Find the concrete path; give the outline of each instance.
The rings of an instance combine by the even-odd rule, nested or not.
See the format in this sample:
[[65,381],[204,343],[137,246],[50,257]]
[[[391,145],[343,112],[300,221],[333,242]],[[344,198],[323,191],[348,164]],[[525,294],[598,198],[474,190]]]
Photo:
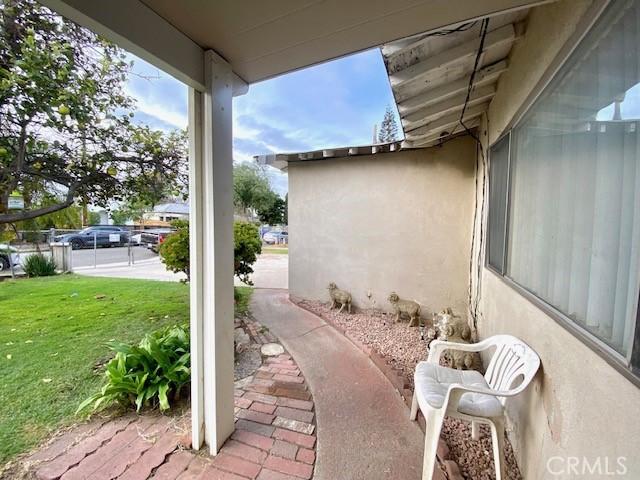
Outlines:
[[409,421],[406,407],[392,386],[372,362],[346,339],[321,319],[291,303],[286,290],[256,289],[252,297],[251,311],[257,321],[266,326],[276,335],[298,364],[309,385],[316,407],[317,437],[317,460],[314,480],[411,480],[420,478],[423,448],[423,435],[417,425]]
[[[263,253],[258,256],[256,263],[253,266],[254,273],[250,276],[253,282],[253,286],[257,288],[263,288],[288,289],[288,254],[277,254]],[[244,285],[238,278],[234,278],[235,285]]]

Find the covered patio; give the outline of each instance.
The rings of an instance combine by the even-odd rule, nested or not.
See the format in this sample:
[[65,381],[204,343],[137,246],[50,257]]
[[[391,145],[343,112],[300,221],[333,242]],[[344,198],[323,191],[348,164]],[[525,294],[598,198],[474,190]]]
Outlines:
[[366,1],[338,2],[286,2],[277,6],[266,3],[249,7],[236,3],[173,2],[169,0],[116,0],[108,2],[85,2],[81,0],[42,0],[43,4],[74,21],[91,29],[174,76],[189,86],[189,133],[191,245],[192,419],[192,444],[197,449],[205,444],[214,456],[234,430],[233,372],[232,161],[232,98],[246,92],[251,83],[399,39],[457,24],[527,7],[538,2],[527,0],[486,0],[471,3],[432,0],[373,5]]
[[[506,432],[524,478],[548,478],[558,464],[568,468],[575,458],[615,462],[640,475],[640,464],[630,457],[638,446],[638,419],[626,413],[640,400],[639,224],[640,166],[636,141],[640,117],[623,109],[640,80],[636,36],[640,30],[640,2],[596,0],[447,0],[372,2],[364,0],[242,3],[159,0],[39,0],[43,5],[92,30],[177,78],[189,87],[190,307],[191,335],[191,447],[206,464],[180,470],[178,478],[250,478],[264,480],[315,479],[421,478],[423,434],[409,419],[401,398],[410,403],[412,386],[360,338],[337,337],[325,322],[292,304],[291,299],[327,300],[327,283],[336,281],[353,293],[347,302],[362,310],[388,307],[396,290],[434,313],[452,308],[465,317],[476,341],[495,335],[520,339],[536,351],[543,368],[530,372],[531,387],[503,406]],[[289,290],[258,291],[253,304],[256,319],[269,327],[289,352],[264,367],[250,391],[262,395],[259,416],[234,388],[233,248],[233,98],[245,94],[253,83],[371,48],[380,48],[405,136],[399,141],[260,156],[257,160],[289,172]],[[300,400],[298,418],[282,416],[287,438],[295,444],[294,462],[301,446],[317,454],[313,461],[275,468],[217,469],[241,431],[254,430],[258,458],[266,462],[277,427],[275,409],[292,400]],[[318,231],[340,231],[340,241],[313,234]],[[439,468],[433,477],[456,478],[456,472]],[[288,388],[291,398],[282,400],[282,381],[300,385]],[[440,430],[426,439],[435,451]],[[298,381],[281,377],[299,368]],[[343,208],[345,215],[326,215]],[[611,408],[613,397],[623,406]],[[471,422],[474,441],[479,432]]]

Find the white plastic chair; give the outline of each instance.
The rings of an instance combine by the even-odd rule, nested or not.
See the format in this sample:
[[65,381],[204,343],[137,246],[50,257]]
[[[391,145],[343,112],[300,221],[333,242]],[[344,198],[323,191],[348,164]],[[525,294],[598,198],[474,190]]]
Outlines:
[[[504,444],[504,405],[507,397],[518,395],[527,387],[539,368],[540,360],[537,354],[527,345],[515,337],[508,335],[496,335],[474,344],[464,344],[435,340],[431,343],[427,361],[418,363],[414,377],[415,388],[410,416],[411,420],[416,420],[418,408],[423,412],[426,422],[425,443],[422,480],[431,480],[436,462],[436,453],[442,425],[445,415],[472,422],[472,438],[479,439],[478,424],[487,424],[491,427],[492,442],[496,473],[496,480],[505,479]],[[479,372],[471,370],[458,370],[439,366],[440,355],[446,350],[452,349],[473,352],[481,352],[492,347],[496,349],[492,356],[484,376]]]

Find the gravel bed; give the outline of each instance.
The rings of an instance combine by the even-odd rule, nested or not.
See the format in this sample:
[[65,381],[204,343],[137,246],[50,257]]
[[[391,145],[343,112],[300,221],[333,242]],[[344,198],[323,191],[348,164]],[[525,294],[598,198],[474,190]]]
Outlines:
[[[331,310],[329,304],[316,301],[302,300],[298,304],[320,316],[327,318],[347,331],[359,341],[370,346],[387,358],[393,366],[401,370],[413,388],[413,373],[418,362],[426,359],[428,351],[426,341],[421,339],[421,328],[408,328],[408,320],[394,324],[392,315],[377,311],[361,311],[352,314],[338,313],[337,309]],[[477,441],[472,440],[470,425],[465,422],[447,417],[444,422],[442,435],[450,449],[450,458],[457,463],[464,478],[471,480],[491,480],[495,479],[490,431],[487,426],[480,426],[481,438]],[[511,446],[507,439],[505,455],[507,466],[506,479],[511,480],[522,480]]]
[[234,380],[238,380],[253,374],[262,364],[262,357],[260,351],[260,346],[252,343],[251,346],[242,352],[236,355],[234,369]]
[[426,341],[421,340],[421,328],[415,327],[409,328],[406,320],[394,324],[394,316],[377,311],[351,313],[353,314],[338,313],[337,309],[330,310],[329,305],[320,302],[303,300],[299,304],[319,315],[325,317],[344,328],[359,341],[372,347],[378,352],[388,358],[391,364],[402,371],[413,387],[413,373],[418,362],[426,360],[428,351]]

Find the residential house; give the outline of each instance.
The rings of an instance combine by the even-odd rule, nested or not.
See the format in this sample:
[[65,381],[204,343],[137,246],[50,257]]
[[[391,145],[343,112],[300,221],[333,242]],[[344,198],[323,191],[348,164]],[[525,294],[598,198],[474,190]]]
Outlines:
[[[512,333],[530,344],[542,358],[542,368],[526,393],[508,402],[510,438],[522,473],[526,479],[577,478],[574,465],[606,465],[609,472],[623,466],[628,478],[640,478],[640,418],[635,413],[640,402],[640,343],[638,314],[640,222],[640,168],[637,144],[640,2],[633,0],[561,0],[554,2],[518,0],[263,2],[254,3],[153,0],[113,0],[104,3],[75,0],[40,0],[44,4],[98,32],[189,84],[191,237],[192,436],[196,448],[206,442],[214,455],[233,430],[233,309],[232,97],[246,92],[248,84],[357,51],[381,46],[406,137],[400,145],[357,147],[264,158],[289,168],[291,293],[314,297],[329,280],[350,286],[359,305],[366,305],[368,291],[381,307],[390,288],[404,291],[433,308],[448,306],[467,313],[481,338],[497,333]],[[319,231],[340,233],[340,239],[313,238],[303,227],[313,218]],[[317,218],[316,202],[335,215]],[[309,279],[299,278],[306,267]]]
[[477,21],[381,46],[405,134],[403,143],[264,156],[257,159],[289,172],[290,295],[301,298],[326,299],[326,285],[332,281],[352,292],[355,305],[388,309],[387,295],[392,291],[420,302],[428,312],[448,307],[467,317],[481,338],[500,333],[514,334],[532,346],[542,358],[542,368],[533,384],[522,397],[508,401],[508,433],[524,478],[568,478],[598,463],[609,472],[640,476],[640,465],[634,453],[639,447],[640,422],[634,414],[640,401],[640,346],[638,312],[640,284],[640,61],[640,1],[593,2],[564,0],[489,18],[488,25]]
[[189,204],[185,202],[164,202],[155,206],[151,212],[146,213],[143,215],[142,224],[146,226],[152,225],[157,226],[170,226],[171,222],[175,220],[189,220]]

